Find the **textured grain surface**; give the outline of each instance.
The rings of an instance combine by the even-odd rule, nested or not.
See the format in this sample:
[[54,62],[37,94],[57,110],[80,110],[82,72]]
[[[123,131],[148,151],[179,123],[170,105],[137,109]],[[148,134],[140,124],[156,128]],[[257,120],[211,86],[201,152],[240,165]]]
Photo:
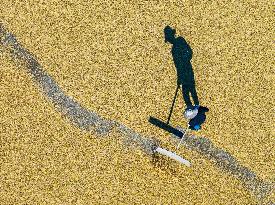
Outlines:
[[[169,148],[174,148],[167,140],[167,135],[147,123],[149,114],[165,120],[174,93],[176,77],[169,46],[164,44],[163,35],[164,26],[169,24],[177,29],[178,34],[184,35],[194,50],[193,65],[201,104],[208,106],[210,110],[204,129],[196,135],[207,136],[214,144],[230,153],[264,180],[274,181],[274,166],[272,162],[274,158],[274,137],[274,130],[272,126],[274,115],[274,104],[272,100],[274,93],[274,74],[272,70],[272,5],[266,1],[239,3],[235,2],[219,3],[200,2],[196,5],[190,2],[144,3],[123,2],[107,3],[76,1],[34,1],[30,2],[2,1],[0,5],[0,17],[8,29],[14,33],[22,44],[36,55],[43,68],[50,74],[68,95],[72,96],[85,107],[96,112],[106,118],[116,120],[141,133],[156,136]],[[133,151],[124,149],[119,141],[119,133],[114,133],[110,138],[97,138],[79,130],[62,117],[47,98],[42,94],[30,76],[17,66],[6,56],[1,56],[1,155],[1,202],[14,204],[51,202],[57,204],[93,203],[142,204],[220,204],[252,204],[256,203],[251,193],[245,190],[239,181],[218,169],[214,164],[198,153],[183,149],[179,153],[192,160],[193,167],[188,169],[161,158],[159,165],[152,164],[149,158],[137,150]],[[181,94],[177,101],[171,124],[185,126],[182,117],[182,101]]]

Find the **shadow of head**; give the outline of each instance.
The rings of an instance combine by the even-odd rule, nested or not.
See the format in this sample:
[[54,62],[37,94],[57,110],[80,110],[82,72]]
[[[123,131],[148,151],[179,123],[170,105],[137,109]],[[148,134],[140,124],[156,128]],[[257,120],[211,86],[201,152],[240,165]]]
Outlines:
[[169,42],[172,43],[175,38],[176,30],[169,26],[167,26],[164,28],[164,32],[165,42]]

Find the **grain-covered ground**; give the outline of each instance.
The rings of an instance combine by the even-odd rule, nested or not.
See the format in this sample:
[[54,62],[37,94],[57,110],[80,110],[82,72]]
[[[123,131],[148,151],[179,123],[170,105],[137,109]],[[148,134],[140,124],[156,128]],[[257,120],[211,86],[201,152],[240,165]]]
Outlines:
[[[73,97],[84,107],[96,112],[105,118],[118,121],[144,135],[154,136],[160,140],[163,146],[169,149],[175,149],[174,145],[168,141],[169,135],[149,124],[147,119],[151,115],[163,119],[167,118],[176,86],[176,75],[170,52],[171,46],[164,43],[163,30],[166,24],[176,28],[178,35],[184,36],[192,48],[194,53],[192,61],[199,98],[202,105],[207,106],[210,110],[202,130],[194,134],[207,137],[218,147],[228,152],[265,181],[274,183],[274,101],[274,70],[273,56],[272,1],[234,1],[222,2],[201,1],[197,3],[189,1],[154,1],[150,3],[143,1],[57,1],[15,1],[3,0],[0,4],[0,19],[7,29],[14,34],[19,42],[34,54],[45,71],[56,81],[66,94]],[[1,147],[0,204],[256,204],[261,203],[240,181],[230,174],[219,169],[215,164],[195,151],[190,151],[182,147],[179,153],[192,162],[192,168],[185,167],[163,157],[157,165],[143,151],[126,148],[121,141],[121,134],[114,131],[106,137],[101,137],[79,129],[60,113],[41,91],[30,75],[2,51],[0,67],[0,137]],[[184,127],[186,123],[182,117],[183,102],[181,93],[177,99],[171,123]],[[273,200],[270,195],[265,201]]]

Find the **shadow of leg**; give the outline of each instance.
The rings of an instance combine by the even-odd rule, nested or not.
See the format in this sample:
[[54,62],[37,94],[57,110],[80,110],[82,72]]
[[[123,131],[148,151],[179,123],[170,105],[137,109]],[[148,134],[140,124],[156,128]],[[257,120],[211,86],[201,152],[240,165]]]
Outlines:
[[190,86],[188,85],[182,85],[182,90],[183,98],[188,109],[190,107],[191,109],[192,105],[192,101],[191,103],[189,92],[190,92]]
[[190,91],[195,105],[199,105],[199,101],[198,98],[195,86],[195,84],[194,84],[190,87]]

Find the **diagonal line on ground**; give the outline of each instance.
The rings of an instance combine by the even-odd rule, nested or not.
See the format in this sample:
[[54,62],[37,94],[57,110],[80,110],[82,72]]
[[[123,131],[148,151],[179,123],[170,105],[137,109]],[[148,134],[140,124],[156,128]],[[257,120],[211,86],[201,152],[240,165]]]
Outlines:
[[90,111],[82,106],[76,101],[71,97],[65,94],[52,77],[45,72],[32,54],[19,43],[14,35],[6,30],[3,25],[0,24],[0,44],[2,47],[2,49],[10,53],[13,59],[19,64],[23,64],[32,77],[37,83],[40,87],[42,91],[55,106],[63,114],[78,127],[87,131],[93,130],[99,135],[107,135],[112,129],[116,128],[119,132],[123,134],[124,140],[127,144],[133,147],[137,147],[141,149],[148,154],[153,154],[153,151],[156,145],[156,140],[143,136],[128,128],[124,125],[112,120],[108,120],[104,119],[94,112]]

